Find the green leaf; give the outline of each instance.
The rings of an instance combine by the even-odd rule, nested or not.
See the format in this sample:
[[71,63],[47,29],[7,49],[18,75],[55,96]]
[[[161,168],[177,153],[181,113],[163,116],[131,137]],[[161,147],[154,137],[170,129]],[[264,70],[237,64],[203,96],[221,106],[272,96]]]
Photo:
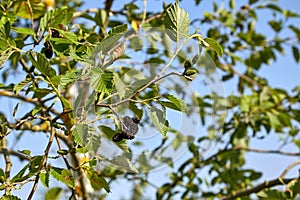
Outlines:
[[84,168],[84,172],[85,172],[87,176],[90,181],[90,183],[94,190],[99,190],[103,188],[107,191],[105,192],[110,192],[110,189],[108,184],[104,178],[101,174],[91,169]]
[[[112,138],[116,133],[117,132],[113,130],[109,127],[102,125],[98,127],[102,132],[109,140],[112,140]],[[125,152],[129,153],[130,152],[128,146],[126,142],[126,140],[123,140],[114,144],[118,145],[117,146]]]
[[[32,19],[30,18],[36,19],[40,17],[45,13],[46,9],[46,7],[44,3],[39,0],[30,0],[28,1],[16,1],[14,5],[14,12],[15,12],[17,16],[28,19]],[[33,16],[31,16],[31,11],[32,9]],[[27,3],[29,2],[30,4]]]
[[171,144],[174,150],[176,151],[181,145],[184,140],[183,136],[179,133],[176,133],[176,137],[174,139]]
[[63,183],[72,188],[75,188],[75,183],[74,178],[70,170],[64,169],[53,167],[50,168],[50,173],[53,177],[54,178],[59,181]]
[[[31,177],[37,174],[40,170],[42,166],[42,164],[43,156],[36,156],[28,163],[12,178],[11,182],[20,182],[26,180],[26,179]],[[25,175],[24,175],[27,170],[29,170],[29,172]]]
[[279,21],[271,20],[268,22],[270,26],[271,26],[274,31],[279,32],[282,28],[282,21],[281,20]]
[[44,75],[49,76],[47,77],[52,77],[56,75],[56,71],[52,68],[51,67],[49,62],[43,54],[36,52],[30,52],[29,57],[29,58],[34,66]]
[[6,176],[4,171],[1,167],[0,169],[0,182],[1,184],[5,182],[6,178]]
[[13,195],[5,195],[1,197],[0,200],[22,200],[18,197]]
[[129,159],[129,158],[125,157],[130,154],[126,154],[128,155],[124,154],[126,155],[117,156],[110,160],[107,160],[107,162],[111,162],[110,163],[125,171],[129,171],[131,173],[139,173],[138,169],[136,167],[135,168],[133,164]]
[[46,96],[47,95],[51,94],[53,91],[49,89],[43,88],[34,88],[34,93],[33,98],[37,98],[40,99]]
[[73,135],[74,141],[81,146],[85,146],[87,141],[88,135],[88,125],[86,124],[75,124],[74,126]]
[[[2,68],[5,63],[15,51],[10,48],[9,47],[6,51],[2,52],[0,52],[0,69]],[[1,42],[0,44],[1,46]]]
[[150,114],[150,116],[152,120],[154,125],[163,136],[165,137],[167,132],[168,132],[169,127],[169,123],[167,119],[166,121],[165,115],[165,111],[162,111],[162,110],[155,107],[151,107]]
[[112,72],[108,71],[104,71],[99,68],[93,68],[91,72],[91,86],[96,92],[100,92],[104,94],[109,94],[112,92],[114,83],[113,80],[114,75]]
[[241,138],[245,137],[246,133],[247,135],[246,129],[247,131],[247,125],[244,123],[240,123],[233,134],[235,137],[240,139]]
[[32,112],[32,116],[34,116],[42,110],[42,106],[37,106],[32,110],[31,114]]
[[52,188],[46,192],[45,196],[45,200],[59,200],[63,190],[62,189],[62,188],[55,187],[53,188]]
[[185,112],[187,111],[187,107],[184,101],[183,100],[176,97],[172,95],[168,94],[163,96],[165,97],[165,98],[169,100],[169,102],[160,101],[161,104],[167,107],[178,111]]
[[49,172],[43,172],[41,173],[40,174],[40,179],[42,184],[47,188],[49,188],[49,184],[50,178]]
[[296,62],[299,63],[300,57],[299,49],[295,46],[293,46],[292,49],[293,55]]
[[19,152],[26,155],[26,156],[30,156],[31,152],[30,150],[18,150],[18,152]]
[[235,0],[230,0],[229,4],[231,9],[234,9],[235,7]]
[[223,54],[223,49],[221,45],[215,40],[211,38],[205,38],[204,41],[208,43],[210,48],[214,50],[219,56],[222,56]]
[[285,192],[283,192],[276,190],[266,189],[262,191],[258,193],[257,192],[257,197],[258,195],[259,199],[264,200],[274,200],[289,199]]
[[127,24],[122,24],[124,25],[120,25],[113,28],[108,32],[108,36],[101,41],[97,46],[95,51],[98,52],[102,51],[100,52],[105,55],[108,52],[115,46],[117,45],[119,39],[127,32],[128,28],[127,29]]
[[143,47],[143,40],[138,37],[133,37],[135,38],[131,38],[130,41],[130,45],[129,45],[131,49],[135,50],[133,51],[138,51],[142,49]]
[[129,104],[129,108],[134,114],[137,118],[142,119],[144,110],[139,108],[138,108],[136,104],[130,101]]
[[14,32],[26,35],[36,36],[36,34],[34,30],[30,28],[16,27],[13,29],[12,29]]
[[116,92],[117,92],[120,99],[124,99],[124,98],[126,94],[126,93],[131,92],[129,89],[127,83],[126,85],[122,79],[121,80],[118,74],[117,74],[112,78],[114,79],[115,87]]
[[20,82],[14,86],[13,91],[17,94],[25,87],[32,81],[31,78],[26,78],[26,79]]
[[73,13],[65,6],[62,7],[58,8],[57,8],[50,11],[43,16],[40,21],[40,26],[43,32],[44,31],[45,31],[47,27],[54,27],[58,24],[60,24],[67,25],[72,18]]
[[282,12],[282,10],[278,5],[274,4],[269,4],[267,5],[266,6],[266,7],[271,9],[275,11]]
[[293,185],[288,184],[288,186],[292,189],[294,197],[295,196],[297,196],[295,195],[300,193],[300,181],[298,180],[294,180],[296,181],[291,184]]
[[250,0],[249,3],[250,5],[255,3],[260,0]]
[[280,120],[279,120],[278,116],[270,112],[268,112],[266,113],[269,119],[271,127],[276,131],[279,130],[279,129],[281,126]]
[[151,164],[153,163],[151,161],[150,163],[149,157],[145,155],[145,152],[143,152],[140,154],[139,155],[137,159],[138,164],[139,162],[139,168],[146,172],[152,170],[154,168]]
[[79,77],[78,74],[79,71],[75,69],[71,70],[66,73],[67,74],[61,75],[60,82],[60,87],[64,88],[71,83],[75,82],[78,78]]
[[300,39],[300,32],[299,28],[295,27],[297,26],[290,25],[289,27],[296,35],[298,39],[299,41]]
[[101,27],[107,27],[109,21],[108,18],[109,17],[107,11],[103,9],[100,9],[95,15],[94,20],[98,26],[99,25]]
[[95,154],[101,145],[101,136],[94,130],[96,129],[92,129],[91,131],[91,126],[89,130],[88,142],[86,146],[86,147],[89,151],[90,152],[95,152]]
[[[75,33],[71,32],[69,32],[58,29],[58,31],[64,38],[65,39],[69,40],[71,42],[66,42],[71,44],[72,44],[72,43],[77,45],[78,43],[78,39]],[[58,45],[59,41],[59,40],[61,40],[61,38],[60,38],[52,38],[52,40],[56,40]],[[65,41],[62,43],[66,43]]]
[[178,42],[184,38],[189,34],[189,31],[190,21],[188,13],[183,9],[179,7],[178,3],[175,3],[166,10],[164,21],[163,21],[165,26],[166,32],[171,39],[175,42]]
[[63,106],[66,110],[71,110],[72,108],[72,107],[68,100],[65,98],[61,96],[60,95],[60,99]]

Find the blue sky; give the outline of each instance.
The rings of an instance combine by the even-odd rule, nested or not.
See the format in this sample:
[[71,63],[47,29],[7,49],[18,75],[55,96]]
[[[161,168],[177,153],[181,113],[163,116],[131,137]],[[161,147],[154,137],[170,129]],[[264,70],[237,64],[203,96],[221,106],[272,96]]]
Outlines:
[[[296,64],[291,53],[290,47],[285,50],[286,54],[285,56],[279,55],[277,61],[261,68],[259,72],[260,75],[267,78],[271,86],[290,90],[300,84],[299,80],[300,68],[299,64]],[[249,154],[248,159],[248,166],[257,168],[265,172],[264,179],[274,178],[280,174],[284,168],[296,158],[283,158],[279,156],[269,156],[258,154]],[[180,4],[182,8],[183,8],[188,12],[191,19],[202,17],[203,12],[212,10],[212,1],[203,0],[199,7],[194,7],[194,1],[183,0]],[[28,134],[26,140],[21,144],[19,144],[23,149],[30,148],[34,145],[44,147],[47,141],[44,135]],[[278,137],[271,136],[264,140],[258,140],[251,144],[258,148],[267,149],[274,149],[278,148]],[[127,186],[126,182],[119,180],[112,189],[113,193],[109,194],[109,199],[115,199],[121,196],[126,199],[130,193],[130,188],[119,193],[119,188],[126,188]],[[263,33],[269,35],[271,32],[265,22],[273,15],[269,12],[259,12],[259,19],[264,19],[257,22],[257,26],[261,31]],[[300,1],[290,0],[281,0],[279,3],[281,7],[294,10],[296,11],[296,8],[300,8]],[[162,174],[166,171],[162,170],[154,173],[150,176],[152,182],[163,183],[166,177]],[[162,1],[151,0],[153,1],[148,1],[147,8],[151,10],[162,9]],[[97,7],[102,7],[103,5],[99,5],[99,1],[94,1],[86,0],[85,8],[91,8],[95,7],[95,2],[97,2]],[[224,84],[226,94],[230,94],[235,83],[233,80],[232,82]],[[130,1],[115,0],[113,8],[119,10],[124,3]],[[226,7],[229,7],[228,0],[226,1],[216,1],[218,5],[222,4]],[[1,99],[1,105],[7,105],[11,108],[14,102],[5,102]],[[246,3],[248,1],[237,1],[236,9],[238,8]],[[297,151],[293,146],[289,146],[284,150]],[[139,0],[138,3],[142,9],[143,7],[143,0]],[[296,25],[300,24],[300,20],[292,20]],[[23,192],[27,189],[21,191],[18,195],[27,195]],[[290,173],[298,173],[295,169]],[[2,111],[6,108],[1,107],[0,111]],[[184,158],[183,156],[178,162],[182,161]],[[26,186],[29,190],[32,187]],[[170,3],[175,1],[166,1]],[[17,77],[21,80],[23,77]],[[242,67],[238,66],[242,71]],[[41,150],[37,150],[38,153]]]

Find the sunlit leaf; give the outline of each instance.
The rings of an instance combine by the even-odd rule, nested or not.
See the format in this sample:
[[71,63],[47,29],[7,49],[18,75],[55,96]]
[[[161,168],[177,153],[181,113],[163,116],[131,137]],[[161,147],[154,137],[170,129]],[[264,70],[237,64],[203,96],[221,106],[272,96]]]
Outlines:
[[151,117],[153,123],[160,133],[165,137],[168,131],[169,127],[169,123],[167,119],[165,118],[165,114],[162,110],[155,107],[151,107],[150,113],[150,117]]
[[36,36],[36,34],[34,30],[30,28],[17,27],[13,29],[14,32],[27,35]]
[[88,125],[86,124],[75,124],[73,132],[73,137],[75,142],[81,146],[85,146],[88,138]]
[[36,52],[30,52],[29,57],[33,65],[43,74],[47,76],[52,77],[56,75],[55,69],[51,68],[50,64],[44,55],[40,53]]
[[[102,125],[100,126],[99,127],[99,128],[102,132],[108,139],[112,140],[113,137],[117,132],[113,130],[109,127]],[[126,140],[122,140],[122,141],[115,143],[118,147],[124,151],[129,153],[130,152],[128,146],[126,142]]]
[[14,89],[13,89],[16,94],[17,94],[25,87],[33,80],[30,78],[26,78],[26,79],[20,82],[14,86]]
[[183,9],[179,7],[178,3],[175,3],[167,9],[165,16],[164,21],[163,20],[165,26],[166,32],[171,39],[175,42],[178,42],[184,38],[189,34],[189,29],[190,21],[188,13]]
[[61,188],[56,187],[52,188],[46,192],[45,196],[45,200],[59,200],[61,195],[63,191],[63,189]]
[[51,167],[50,169],[50,173],[52,177],[61,182],[72,188],[75,188],[75,183],[74,178],[70,170],[55,167]]
[[15,12],[17,16],[28,19],[32,19],[30,18],[36,19],[40,17],[45,13],[46,9],[46,7],[44,3],[39,0],[30,0],[28,1],[19,1],[15,2],[14,7],[14,12]]
[[52,10],[47,13],[41,18],[40,23],[41,28],[43,31],[48,27],[56,27],[57,24],[60,24],[67,25],[71,19],[73,13],[69,10],[68,10],[66,6],[62,6],[64,7],[57,8]]
[[113,80],[114,75],[112,72],[108,71],[104,71],[99,68],[93,68],[91,74],[91,86],[96,92],[100,92],[104,94],[109,94],[112,92],[114,83]]
[[159,102],[163,105],[167,107],[178,111],[185,112],[187,111],[187,107],[184,101],[183,100],[176,97],[172,95],[168,94],[163,96],[165,97],[165,98],[169,100],[169,102],[161,101]]
[[1,200],[22,200],[18,197],[13,195],[3,195],[0,199]]
[[88,178],[90,182],[90,183],[94,190],[99,190],[103,188],[107,191],[105,192],[110,192],[110,189],[108,184],[104,178],[100,173],[95,171],[91,169],[84,168],[84,171]]
[[208,43],[210,48],[217,52],[218,55],[221,56],[223,55],[223,49],[221,45],[215,40],[210,38],[205,38],[204,41]]
[[40,174],[40,178],[41,182],[44,186],[44,187],[49,188],[50,177],[49,172],[43,172]]

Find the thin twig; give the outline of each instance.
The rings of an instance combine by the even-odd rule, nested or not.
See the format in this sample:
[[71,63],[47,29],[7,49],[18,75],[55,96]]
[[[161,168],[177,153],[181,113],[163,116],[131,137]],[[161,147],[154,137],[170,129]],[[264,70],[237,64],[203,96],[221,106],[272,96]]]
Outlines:
[[267,150],[257,149],[251,148],[244,146],[236,146],[231,149],[229,149],[229,151],[234,150],[243,150],[251,152],[261,153],[272,154],[277,154],[289,156],[300,156],[300,153],[296,152],[298,153],[287,152],[276,150]]
[[[49,152],[53,142],[54,136],[55,138],[55,133],[56,133],[54,128],[52,126],[51,128],[51,133],[48,143],[44,152],[44,154],[43,159],[41,164],[42,168],[46,167],[47,160]],[[40,172],[39,172],[36,177],[36,179],[33,186],[31,191],[27,199],[30,200],[31,200],[37,188],[37,184],[38,186]]]
[[141,26],[152,21],[153,20],[157,19],[162,17],[163,15],[164,14],[161,13],[157,14],[149,18],[141,23],[140,26]]
[[240,77],[242,79],[253,85],[258,87],[258,88],[262,90],[263,88],[264,87],[257,82],[251,78],[247,76],[246,75],[241,73],[235,69],[234,69],[232,65],[228,64],[229,65],[225,65],[228,66],[233,72],[233,73]]
[[300,156],[300,153],[296,152],[295,153],[291,152],[287,152],[276,150],[266,150],[250,148],[245,146],[234,146],[236,147],[228,148],[224,149],[211,156],[201,162],[205,163],[209,162],[215,158],[219,155],[220,155],[227,152],[234,151],[238,151],[242,150],[245,151],[258,153],[271,154],[275,154],[289,156]]
[[31,26],[34,31],[34,17],[32,8],[31,4],[29,0],[27,0],[27,2],[28,6],[31,19]]
[[[72,169],[75,170],[73,168],[69,163],[65,155],[62,155],[62,157],[68,169]],[[59,149],[60,150],[62,150],[62,146],[60,141],[60,137],[59,139],[57,135],[55,135],[55,138],[57,142]]]
[[165,75],[160,77],[156,77],[150,81],[145,85],[141,88],[135,92],[127,98],[113,104],[104,104],[100,103],[96,105],[102,107],[107,107],[111,108],[116,107],[119,105],[120,105],[129,101],[134,97],[146,89],[151,85],[169,76],[174,75],[178,76],[182,76],[183,75],[177,72],[171,72]]
[[284,170],[280,176],[280,179],[283,179],[290,170],[297,165],[299,165],[300,164],[300,160],[298,160],[292,163]]
[[267,188],[270,188],[274,186],[279,185],[287,184],[291,181],[294,180],[299,179],[299,177],[287,179],[284,179],[285,175],[295,166],[300,164],[300,160],[298,160],[294,162],[287,167],[278,178],[268,181],[266,181],[252,188],[241,190],[232,194],[228,196],[223,198],[223,200],[229,200],[234,199],[238,197],[247,196],[253,193],[256,193],[263,190]]
[[[37,106],[40,106],[47,110],[49,110],[49,107],[45,106],[44,104],[39,101],[39,99],[35,98],[26,97],[18,94],[16,94],[12,92],[4,90],[3,90],[1,91],[0,92],[0,96],[4,96],[16,99],[20,99],[19,100],[33,104]],[[50,113],[51,112],[56,116],[60,114],[59,112],[53,109],[50,109]]]
[[290,182],[296,179],[298,179],[298,176],[297,178],[283,179],[279,179],[279,178],[268,181],[266,181],[252,188],[248,189],[246,189],[236,192],[235,193],[230,195],[223,198],[221,199],[224,200],[232,200],[238,198],[238,197],[249,196],[250,194],[257,193],[267,188],[270,188],[275,186],[278,185],[288,184]]
[[[7,144],[6,137],[3,137],[1,142],[1,146],[4,157],[5,162],[6,164],[5,173],[6,179],[5,181],[7,186],[10,186],[10,173],[12,164],[10,159],[8,150],[7,149]],[[5,194],[9,195],[8,194],[10,193],[11,187],[6,187],[5,190]]]
[[[21,161],[26,160],[30,161],[32,159],[30,157],[18,152],[12,150],[8,150],[8,154],[11,156],[15,156],[19,158],[20,160]],[[4,154],[3,149],[2,151],[1,149],[0,154]]]
[[[83,198],[84,200],[88,199],[87,194],[87,192],[86,185],[83,179],[84,175],[84,171],[80,168],[80,162],[78,157],[74,152],[70,151],[70,153],[69,153],[74,163],[73,167],[72,169],[77,171],[79,179],[79,182],[82,194],[83,194]],[[59,138],[67,145],[69,149],[73,149],[73,142],[69,137],[58,131],[56,131],[56,136]],[[72,197],[73,195],[76,200],[77,198],[76,194],[72,194]]]
[[114,1],[115,0],[106,0],[105,3],[105,8],[104,8],[107,13],[110,13],[111,8]]

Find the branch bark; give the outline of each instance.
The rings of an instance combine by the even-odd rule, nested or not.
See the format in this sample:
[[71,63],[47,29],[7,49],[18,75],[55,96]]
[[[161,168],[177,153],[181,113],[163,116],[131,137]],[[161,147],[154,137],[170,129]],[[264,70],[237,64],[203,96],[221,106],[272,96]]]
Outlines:
[[[7,185],[10,186],[10,173],[12,164],[10,160],[9,154],[7,148],[7,142],[5,137],[3,137],[1,142],[1,146],[4,157],[4,158],[6,165],[5,172],[6,180],[5,180]],[[6,187],[5,192],[7,194],[11,193],[10,192],[11,187]]]
[[[41,169],[46,166],[47,161],[49,152],[53,142],[53,140],[55,136],[55,130],[52,126],[51,130],[51,134],[47,145],[44,152],[44,156],[41,164],[42,168]],[[30,200],[31,200],[37,188],[37,184],[38,186],[40,172],[38,173],[33,186],[31,191],[27,199]]]
[[253,193],[257,193],[265,189],[273,187],[277,185],[282,185],[287,184],[292,181],[298,179],[298,176],[297,178],[283,179],[281,179],[279,178],[268,181],[266,181],[252,188],[242,190],[235,193],[231,195],[227,196],[221,199],[224,200],[232,200],[238,198],[238,197],[247,196]]

